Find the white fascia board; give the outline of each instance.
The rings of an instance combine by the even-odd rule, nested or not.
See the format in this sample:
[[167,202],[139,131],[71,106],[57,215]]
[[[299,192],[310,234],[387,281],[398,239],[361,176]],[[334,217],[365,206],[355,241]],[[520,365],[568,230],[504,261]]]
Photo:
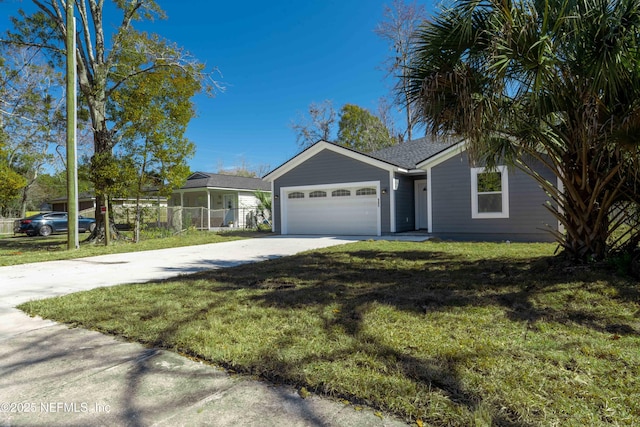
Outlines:
[[407,170],[391,164],[356,152],[329,142],[324,141],[320,141],[299,154],[262,178],[265,181],[273,181],[290,171],[324,150],[329,150],[344,155],[353,159],[387,171],[392,171],[407,172]]
[[422,169],[424,170],[433,167],[454,157],[460,154],[466,150],[466,141],[462,141],[454,145],[427,159],[416,165],[416,168]]
[[227,191],[248,192],[255,192],[259,191],[264,192],[268,192],[269,190],[254,189],[240,188],[236,188],[216,187],[207,187],[208,190],[223,191]]
[[406,174],[410,176],[419,175],[425,176],[425,169],[412,169],[407,171],[406,170]]
[[258,191],[265,192],[269,192],[269,190],[263,190],[240,188],[213,187],[193,187],[195,188],[182,189],[174,190],[174,192],[181,192],[185,193],[190,192],[215,191],[241,192],[249,192],[253,193]]

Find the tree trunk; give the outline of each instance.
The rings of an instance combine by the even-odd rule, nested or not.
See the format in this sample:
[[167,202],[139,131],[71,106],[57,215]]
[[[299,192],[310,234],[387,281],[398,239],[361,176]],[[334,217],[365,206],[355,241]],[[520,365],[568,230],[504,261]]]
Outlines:
[[[581,200],[572,200],[573,207],[565,207],[565,219],[566,235],[564,245],[565,248],[574,259],[582,261],[601,260],[605,258],[608,252],[607,243],[609,234],[608,219],[607,214],[601,217],[599,209],[588,209],[589,204],[597,205],[599,202],[593,202],[592,197],[585,194]],[[583,209],[579,206],[584,206],[588,208]]]
[[588,161],[588,159],[597,159],[595,149],[591,148],[583,151],[565,155],[563,161],[566,167],[562,171],[564,190],[564,195],[566,202],[563,207],[563,214],[566,234],[563,246],[574,259],[585,262],[604,259],[608,253],[608,239],[610,235],[610,216],[613,205],[620,192],[620,187],[612,188],[610,184],[612,178],[617,175],[618,168],[620,164],[619,153],[600,150],[598,161]]
[[[105,242],[106,238],[104,223],[104,221],[102,221],[103,226],[95,228],[93,232],[86,240],[86,242],[95,244]],[[111,241],[115,240],[119,240],[121,236],[114,223],[110,221],[111,222],[110,227],[110,239]]]
[[94,154],[91,160],[91,170],[92,180],[95,190],[96,203],[95,214],[97,229],[103,228],[104,219],[101,211],[103,206],[103,198],[109,196],[109,187],[114,183],[109,179],[110,174],[106,172],[113,166],[113,157],[111,153],[111,148],[110,133],[106,128],[106,124],[103,124],[102,130],[94,130]]
[[[96,226],[94,230],[86,240],[86,242],[95,243],[106,242],[105,223],[105,215],[101,212],[103,205],[104,207],[103,197],[96,197]],[[112,204],[108,203],[107,209],[109,209],[109,227],[110,231],[109,238],[110,241],[119,240],[121,237],[120,233],[116,227],[113,214]]]
[[38,169],[36,168],[33,172],[33,174],[30,179],[28,179],[27,183],[22,190],[21,195],[20,207],[21,213],[21,218],[24,218],[26,216],[27,204],[28,200],[29,192],[31,188],[35,182],[38,176]]
[[20,217],[23,218],[26,216],[27,201],[29,185],[27,185],[22,189],[21,193],[20,208]]
[[136,196],[136,210],[135,214],[134,235],[134,242],[139,244],[140,238],[141,216],[141,214],[140,197],[139,192]]

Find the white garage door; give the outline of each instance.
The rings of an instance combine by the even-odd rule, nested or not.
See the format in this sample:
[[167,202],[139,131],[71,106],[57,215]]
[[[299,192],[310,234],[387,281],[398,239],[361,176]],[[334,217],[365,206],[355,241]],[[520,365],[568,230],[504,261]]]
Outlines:
[[283,234],[322,234],[351,235],[380,235],[379,183],[366,183],[362,185],[351,185],[345,184],[329,187],[288,188],[283,190],[283,201],[282,230]]

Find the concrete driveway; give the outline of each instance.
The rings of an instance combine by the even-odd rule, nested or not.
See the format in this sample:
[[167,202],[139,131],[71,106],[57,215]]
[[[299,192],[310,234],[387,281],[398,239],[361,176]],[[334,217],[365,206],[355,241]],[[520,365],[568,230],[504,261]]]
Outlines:
[[162,279],[209,269],[220,268],[292,255],[298,252],[352,242],[359,238],[277,236],[189,247],[94,257],[0,268],[0,425],[5,426],[77,426],[85,425],[140,426],[208,425],[215,426],[254,425],[269,426],[402,426],[407,424],[388,416],[381,416],[370,410],[356,411],[353,406],[314,396],[302,399],[294,389],[233,377],[218,369],[163,350],[146,347],[82,329],[72,329],[56,323],[27,316],[13,307],[29,300],[66,294],[97,287]]

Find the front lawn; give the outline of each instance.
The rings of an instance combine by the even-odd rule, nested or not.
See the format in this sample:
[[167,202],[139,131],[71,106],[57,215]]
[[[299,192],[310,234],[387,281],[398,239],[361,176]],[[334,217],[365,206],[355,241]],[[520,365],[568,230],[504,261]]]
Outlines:
[[506,425],[510,426],[587,425],[634,425],[640,417],[640,288],[637,283],[614,275],[613,271],[568,267],[552,261],[553,245],[540,244],[360,242],[251,265],[202,273],[160,283],[111,287],[20,305],[26,312],[169,349],[234,370],[350,401],[356,410],[363,403],[426,425]]

